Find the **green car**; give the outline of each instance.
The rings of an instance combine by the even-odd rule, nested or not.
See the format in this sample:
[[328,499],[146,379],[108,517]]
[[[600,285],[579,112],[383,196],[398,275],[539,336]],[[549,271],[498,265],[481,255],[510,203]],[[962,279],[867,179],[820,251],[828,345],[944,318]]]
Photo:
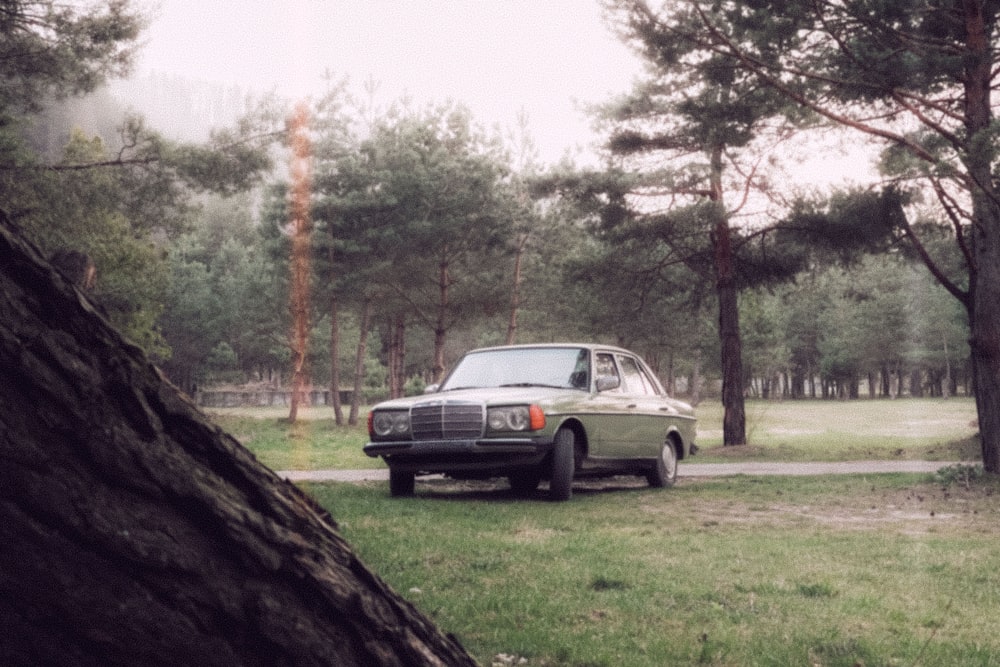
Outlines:
[[390,469],[390,491],[393,496],[413,495],[416,476],[442,473],[455,479],[481,479],[507,477],[514,492],[525,494],[535,491],[542,480],[548,480],[550,498],[561,501],[571,498],[574,478],[623,475],[644,475],[652,487],[668,487],[676,481],[677,463],[695,452],[696,421],[692,407],[669,397],[642,358],[622,348],[587,344],[542,344],[484,348],[465,353],[441,385],[429,387],[425,395],[385,401],[374,406],[368,417],[370,440],[363,448],[368,457],[382,457]]

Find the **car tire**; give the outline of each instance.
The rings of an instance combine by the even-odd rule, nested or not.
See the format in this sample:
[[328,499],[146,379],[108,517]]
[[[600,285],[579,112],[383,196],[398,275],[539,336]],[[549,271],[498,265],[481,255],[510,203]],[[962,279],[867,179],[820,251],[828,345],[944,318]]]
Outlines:
[[576,439],[574,431],[568,428],[562,428],[556,433],[552,456],[552,468],[549,487],[549,498],[554,501],[568,501],[572,495],[572,486],[575,470],[575,453]]
[[390,494],[393,497],[405,497],[414,495],[415,485],[415,474],[411,472],[406,472],[397,470],[390,468],[389,476]]
[[647,480],[650,486],[656,488],[661,488],[673,486],[676,480],[678,463],[677,452],[671,441],[663,443],[660,447],[660,454],[651,470],[647,474]]
[[517,495],[527,495],[532,493],[538,488],[541,478],[541,472],[535,469],[531,470],[523,470],[508,476],[508,479],[512,492]]

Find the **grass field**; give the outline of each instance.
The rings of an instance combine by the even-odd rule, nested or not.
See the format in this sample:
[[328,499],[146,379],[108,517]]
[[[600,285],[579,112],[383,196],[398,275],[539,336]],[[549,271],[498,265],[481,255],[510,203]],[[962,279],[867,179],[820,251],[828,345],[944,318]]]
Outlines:
[[[722,406],[717,402],[705,402],[698,407],[698,442],[702,450],[693,460],[699,463],[740,460],[795,461],[882,460],[890,459],[973,460],[979,457],[974,401],[965,398],[933,399],[834,401],[747,401],[748,446],[722,448]],[[337,468],[352,469],[383,467],[380,460],[367,458],[360,449],[367,440],[363,415],[359,427],[335,426],[329,408],[304,408],[296,425],[286,423],[287,409],[268,408],[264,409],[217,409],[209,412],[217,422],[252,450],[263,463],[276,470]]]
[[448,632],[454,633],[482,665],[575,666],[751,665],[910,666],[1000,665],[1000,639],[992,627],[1000,609],[1000,486],[993,480],[945,483],[927,476],[881,475],[868,477],[682,479],[675,488],[661,491],[617,484],[577,489],[570,503],[515,499],[502,487],[422,484],[413,499],[389,499],[384,484],[312,484],[306,488],[328,507],[363,560]]
[[[871,476],[682,478],[673,489],[653,490],[641,482],[619,479],[577,485],[569,503],[549,503],[541,490],[535,498],[513,498],[504,484],[422,481],[415,498],[389,499],[385,483],[306,483],[302,486],[328,508],[362,559],[399,592],[461,641],[483,665],[602,667],[606,666],[719,665],[915,666],[1000,665],[1000,638],[992,627],[1000,612],[1000,480],[964,466],[943,468],[936,476],[895,474]],[[748,403],[749,446],[721,448],[721,406],[700,405],[700,462],[728,460],[976,459],[974,405],[966,399],[889,401]],[[282,422],[283,412],[215,412],[214,417],[273,469],[362,468],[380,465],[359,452],[366,439],[363,427],[335,427],[326,410],[308,410],[296,425]]]

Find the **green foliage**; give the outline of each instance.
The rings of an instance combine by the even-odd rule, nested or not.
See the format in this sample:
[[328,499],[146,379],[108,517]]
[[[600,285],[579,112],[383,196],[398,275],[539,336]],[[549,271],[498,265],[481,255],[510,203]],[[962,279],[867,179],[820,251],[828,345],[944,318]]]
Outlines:
[[[286,313],[277,305],[282,301],[282,285],[275,275],[275,265],[258,250],[264,243],[254,222],[250,196],[243,195],[227,198],[207,198],[192,231],[177,240],[169,257],[171,277],[162,324],[164,335],[172,346],[172,356],[162,364],[175,382],[184,387],[211,379],[210,371],[240,371],[240,381],[263,376],[272,369],[281,368]],[[221,345],[233,355],[229,367],[213,367],[210,360]]]
[[42,101],[54,96],[70,96],[91,91],[108,77],[127,73],[134,57],[144,20],[128,0],[112,0],[108,2],[84,4],[60,2],[56,0],[6,0],[0,14],[0,117],[8,113],[38,110]]
[[981,479],[985,473],[982,464],[971,465],[965,464],[955,464],[943,467],[936,472],[935,479],[944,486],[948,486],[959,484],[967,488],[975,481]]

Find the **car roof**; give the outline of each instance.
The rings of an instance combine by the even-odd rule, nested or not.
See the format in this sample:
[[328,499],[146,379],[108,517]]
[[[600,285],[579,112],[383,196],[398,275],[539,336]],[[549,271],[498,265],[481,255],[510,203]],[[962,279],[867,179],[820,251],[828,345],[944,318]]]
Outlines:
[[488,351],[517,350],[515,349],[562,348],[582,348],[590,350],[597,350],[619,352],[630,354],[636,354],[629,350],[617,346],[594,343],[563,342],[555,343],[533,343],[485,347],[469,350],[466,354]]

